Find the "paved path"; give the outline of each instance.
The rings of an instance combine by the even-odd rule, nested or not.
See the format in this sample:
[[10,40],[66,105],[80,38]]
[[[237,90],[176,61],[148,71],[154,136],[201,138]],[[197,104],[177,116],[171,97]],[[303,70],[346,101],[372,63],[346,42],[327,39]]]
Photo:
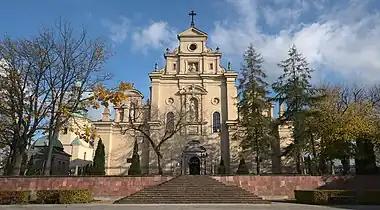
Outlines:
[[75,210],[115,210],[249,210],[315,210],[332,210],[347,209],[364,210],[366,209],[371,210],[380,209],[380,206],[361,206],[335,207],[315,206],[295,204],[283,203],[273,203],[271,204],[257,204],[253,205],[237,204],[227,204],[221,205],[205,204],[201,205],[197,204],[191,205],[187,204],[181,205],[177,204],[167,205],[158,205],[154,204],[146,205],[132,205],[100,204],[67,205],[34,205],[12,206],[0,206],[0,210],[4,209],[17,210],[46,210],[50,209],[59,210],[68,210],[66,209]]

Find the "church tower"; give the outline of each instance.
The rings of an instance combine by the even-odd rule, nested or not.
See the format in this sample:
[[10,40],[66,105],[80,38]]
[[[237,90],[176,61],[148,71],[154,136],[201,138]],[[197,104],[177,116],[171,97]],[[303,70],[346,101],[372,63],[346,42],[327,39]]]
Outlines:
[[163,116],[168,120],[179,113],[186,113],[185,121],[187,125],[167,143],[171,154],[164,154],[164,167],[179,167],[182,174],[205,174],[214,173],[222,157],[228,171],[238,157],[235,145],[231,142],[233,130],[238,120],[238,112],[236,102],[237,92],[236,83],[237,73],[232,70],[229,62],[225,69],[221,63],[222,54],[218,48],[212,49],[207,46],[208,35],[196,27],[194,20],[195,12],[191,11],[190,15],[192,19],[190,27],[178,34],[179,45],[174,49],[166,49],[165,56],[165,64],[160,69],[156,63],[154,71],[149,74],[151,82],[150,95],[151,110],[150,119],[152,124],[158,120],[159,116]]

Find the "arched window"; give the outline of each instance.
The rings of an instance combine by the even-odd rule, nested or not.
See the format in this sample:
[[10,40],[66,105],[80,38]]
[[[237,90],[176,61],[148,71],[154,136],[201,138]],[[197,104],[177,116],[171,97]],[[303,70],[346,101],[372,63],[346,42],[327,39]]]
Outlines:
[[136,104],[133,102],[132,101],[130,105],[129,116],[131,121],[134,122],[136,121]]
[[214,133],[216,132],[220,132],[221,130],[220,114],[219,112],[214,112],[213,115],[213,122],[212,120],[213,124],[212,122],[213,127],[213,131]]
[[198,100],[195,98],[191,98],[190,101],[190,120],[193,121],[197,122],[198,120]]
[[86,152],[84,152],[84,160],[86,160]]
[[168,112],[167,115],[166,123],[166,127],[168,131],[173,131],[175,128],[174,113],[172,112]]

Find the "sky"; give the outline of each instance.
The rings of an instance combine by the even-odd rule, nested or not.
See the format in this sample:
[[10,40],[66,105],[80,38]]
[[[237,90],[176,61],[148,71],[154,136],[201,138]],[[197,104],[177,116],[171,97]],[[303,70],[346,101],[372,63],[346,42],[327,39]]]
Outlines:
[[74,28],[79,29],[84,26],[91,38],[101,38],[107,41],[113,54],[104,68],[115,76],[107,84],[116,86],[119,81],[134,82],[135,86],[148,98],[150,82],[148,75],[154,68],[155,62],[162,68],[164,64],[163,54],[166,48],[174,48],[177,44],[177,34],[187,29],[190,25],[189,11],[196,10],[195,26],[208,34],[208,46],[212,48],[219,47],[223,55],[222,65],[226,67],[229,60],[233,70],[239,71],[242,55],[247,46],[252,43],[265,60],[264,68],[269,77],[268,82],[274,81],[282,72],[276,64],[285,59],[289,48],[294,44],[306,58],[314,70],[313,83],[327,82],[332,83],[351,83],[372,84],[380,82],[380,1],[376,0],[193,0],[189,1],[169,0],[141,0],[137,1],[121,0],[104,1],[98,0],[36,0],[32,1],[18,0],[1,0],[1,7],[4,8],[0,14],[0,37],[6,34],[17,38],[35,35],[43,27],[52,27],[59,18],[70,21]]

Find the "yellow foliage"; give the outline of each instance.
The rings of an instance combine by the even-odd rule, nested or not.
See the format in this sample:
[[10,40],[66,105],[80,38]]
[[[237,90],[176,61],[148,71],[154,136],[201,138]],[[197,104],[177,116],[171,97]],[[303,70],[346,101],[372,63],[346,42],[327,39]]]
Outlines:
[[113,89],[108,89],[104,88],[103,84],[99,84],[93,91],[93,96],[89,97],[89,101],[93,108],[98,109],[101,105],[107,107],[109,107],[109,103],[111,103],[115,105],[115,106],[119,106],[123,101],[127,99],[127,96],[125,95],[125,91],[132,88],[131,84],[127,83],[121,82],[117,88]]
[[374,108],[371,102],[365,100],[347,103],[343,103],[340,94],[340,89],[336,88],[325,92],[326,96],[325,98],[312,106],[312,111],[319,113],[318,117],[313,117],[308,121],[317,131],[320,137],[329,142],[332,142],[340,140],[344,141],[348,141],[363,137],[372,137],[377,131],[377,122],[374,116]]

